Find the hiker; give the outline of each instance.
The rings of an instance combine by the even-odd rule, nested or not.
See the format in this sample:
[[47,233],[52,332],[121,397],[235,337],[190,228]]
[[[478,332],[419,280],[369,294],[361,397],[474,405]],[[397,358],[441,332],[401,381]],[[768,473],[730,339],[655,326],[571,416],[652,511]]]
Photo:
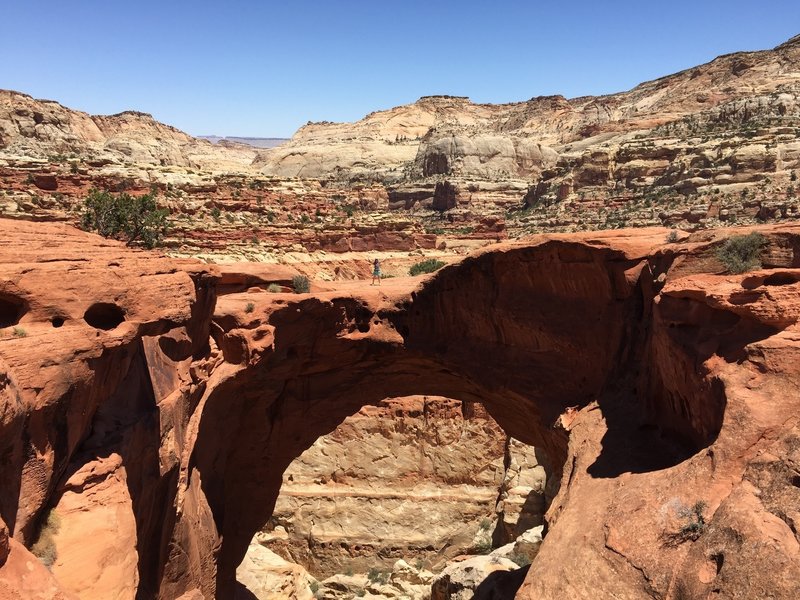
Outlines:
[[371,285],[375,285],[376,279],[378,285],[380,285],[381,277],[381,270],[379,260],[376,258],[373,263],[372,280]]

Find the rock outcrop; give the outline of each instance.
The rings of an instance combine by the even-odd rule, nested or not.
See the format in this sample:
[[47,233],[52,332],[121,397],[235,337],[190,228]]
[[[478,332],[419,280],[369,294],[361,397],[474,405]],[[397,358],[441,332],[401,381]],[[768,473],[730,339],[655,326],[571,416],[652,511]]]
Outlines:
[[[505,558],[490,556],[476,556],[450,565],[433,581],[431,589],[431,600],[490,600],[496,598],[510,597],[516,590],[524,577],[524,572],[514,573],[520,571],[519,566]],[[518,580],[509,587],[507,582],[509,577],[514,578],[515,573]]]
[[[262,154],[254,163],[269,175],[314,177],[334,182],[380,182],[387,186],[395,208],[432,204],[439,210],[468,207],[483,215],[502,216],[523,201],[528,211],[512,214],[511,228],[529,232],[619,228],[629,226],[660,225],[694,229],[732,223],[798,217],[796,171],[800,170],[800,69],[800,46],[796,38],[772,50],[725,55],[703,65],[639,85],[630,91],[599,97],[537,97],[521,103],[492,105],[471,103],[467,98],[427,97],[412,104],[370,114],[357,123],[321,123],[302,127],[288,143]],[[461,192],[444,196],[436,191],[445,183]]]
[[[800,229],[789,226],[760,228],[769,243],[762,254],[763,270],[727,276],[714,253],[728,232],[702,232],[665,245],[666,229],[539,237],[480,251],[426,279],[394,278],[373,289],[360,282],[338,284],[312,295],[268,294],[252,291],[217,296],[217,268],[133,250],[60,225],[2,221],[0,225],[0,358],[3,362],[1,425],[4,461],[0,463],[0,512],[15,545],[31,546],[49,533],[57,556],[55,574],[81,571],[87,562],[70,541],[80,522],[72,508],[80,501],[88,511],[113,510],[124,537],[90,539],[92,556],[120,556],[135,561],[137,597],[232,597],[236,586],[235,573],[253,535],[271,517],[285,468],[308,447],[362,407],[392,397],[425,394],[481,403],[508,435],[545,451],[562,483],[546,515],[546,534],[517,598],[611,596],[625,598],[720,595],[795,598],[800,594],[797,452],[800,366]],[[63,578],[58,584],[86,599],[104,597],[111,588],[131,596],[130,563],[120,559],[107,580]],[[9,557],[0,571],[1,585],[19,588]],[[58,532],[48,532],[51,512],[60,518]]]
[[375,406],[364,407],[341,424],[333,433],[321,437],[286,469],[271,520],[250,546],[264,546],[301,565],[319,580],[337,573],[390,570],[398,558],[421,563],[437,573],[449,558],[472,551],[476,545],[500,544],[543,522],[545,469],[537,461],[535,450],[508,438],[480,405],[442,398],[414,397],[382,400]]
[[[210,144],[133,111],[107,117],[93,116],[15,92],[0,91],[0,214],[12,218],[76,222],[76,211],[91,187],[140,194],[156,189],[162,205],[172,210],[172,232],[167,241],[172,253],[217,261],[326,262],[329,254],[362,254],[370,252],[464,255],[478,246],[535,233],[664,226],[688,231],[800,219],[800,46],[796,38],[771,50],[735,53],[614,95],[566,99],[560,96],[536,97],[524,102],[494,105],[473,103],[462,97],[430,96],[411,104],[369,114],[357,123],[309,123],[278,148],[263,150],[235,143]],[[340,279],[354,267],[340,264],[325,270],[324,279]]]
[[26,94],[0,89],[0,158],[17,156],[33,158],[61,157],[65,160],[78,158],[96,164],[129,162],[138,165],[181,166],[211,170],[246,170],[256,154],[255,149],[240,145],[216,145],[206,140],[195,138],[175,128],[156,121],[151,115],[135,111],[128,111],[109,116],[96,116],[67,108],[54,101],[34,99]]

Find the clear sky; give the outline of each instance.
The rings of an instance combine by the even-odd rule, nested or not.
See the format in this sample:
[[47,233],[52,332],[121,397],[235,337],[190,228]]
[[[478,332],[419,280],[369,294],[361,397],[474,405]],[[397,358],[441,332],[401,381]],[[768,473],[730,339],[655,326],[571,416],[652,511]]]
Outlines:
[[639,83],[708,61],[722,53],[770,48],[800,33],[800,1],[674,0],[667,2],[612,0],[545,2],[541,1],[341,0],[227,1],[141,0],[124,2],[117,0],[0,0],[0,88],[14,89],[95,114],[112,114],[129,108],[151,113],[158,119],[194,134],[242,135],[287,137],[308,120],[354,121],[372,111],[407,103],[429,94],[465,95],[478,102],[506,102],[559,93],[569,97],[626,90]]

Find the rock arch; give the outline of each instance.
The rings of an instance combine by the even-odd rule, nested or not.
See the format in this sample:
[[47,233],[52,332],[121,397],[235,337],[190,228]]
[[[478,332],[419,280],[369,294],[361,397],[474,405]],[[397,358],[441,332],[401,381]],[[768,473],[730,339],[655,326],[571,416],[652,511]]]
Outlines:
[[[596,477],[613,477],[623,472],[645,472],[674,465],[713,441],[720,428],[725,397],[699,377],[683,381],[685,389],[668,390],[648,348],[653,296],[653,267],[644,259],[627,257],[622,251],[558,242],[482,254],[447,269],[400,304],[381,305],[333,295],[290,301],[281,306],[256,305],[255,313],[266,312],[264,322],[244,326],[229,315],[218,315],[216,341],[226,354],[246,365],[205,397],[187,477],[196,484],[217,529],[205,556],[200,551],[187,564],[219,566],[214,590],[223,598],[230,593],[234,573],[254,533],[270,516],[286,466],[306,448],[364,405],[395,395],[430,394],[481,402],[510,436],[545,449],[559,472],[567,459],[568,432],[558,421],[569,407],[583,408],[595,402],[609,421],[602,454],[591,467]],[[642,401],[643,397],[679,398],[678,413],[655,401]],[[638,453],[628,456],[623,450],[634,443]],[[177,537],[193,535],[178,524]],[[657,421],[665,426],[639,427]]]
[[[681,588],[698,597],[716,587],[733,596],[754,582],[776,597],[797,598],[800,567],[793,558],[795,534],[781,517],[799,494],[792,469],[800,396],[797,283],[765,272],[739,276],[710,275],[719,234],[704,232],[685,243],[662,245],[666,230],[542,237],[514,245],[498,245],[444,269],[410,290],[390,281],[379,289],[341,287],[311,295],[240,293],[217,297],[217,267],[143,255],[61,226],[21,223],[0,230],[2,278],[19,283],[14,293],[29,307],[23,318],[28,335],[0,338],[0,439],[5,460],[0,462],[0,515],[15,543],[30,546],[47,514],[65,493],[81,494],[96,485],[121,485],[120,506],[135,520],[127,547],[114,546],[115,556],[134,556],[135,586],[135,597],[173,599],[197,589],[206,597],[229,597],[236,567],[253,533],[267,520],[285,466],[309,444],[363,404],[394,395],[423,393],[481,401],[507,433],[545,449],[563,481],[547,515],[549,532],[518,597],[582,597],[601,586],[605,594],[631,597]],[[659,536],[670,528],[669,508],[698,500],[708,503],[707,521],[716,533],[693,542],[691,550],[660,546]],[[763,229],[770,239],[768,265],[784,274],[796,267],[797,228]],[[111,330],[95,329],[81,319],[86,307],[118,297],[127,319]],[[727,539],[742,549],[725,553],[715,580],[700,580],[708,559]],[[768,545],[753,519],[779,534]],[[63,261],[52,262],[51,239],[61,241]],[[55,313],[69,321],[70,327],[53,328]],[[69,271],[70,287],[52,284]],[[782,579],[769,566],[787,564]]]

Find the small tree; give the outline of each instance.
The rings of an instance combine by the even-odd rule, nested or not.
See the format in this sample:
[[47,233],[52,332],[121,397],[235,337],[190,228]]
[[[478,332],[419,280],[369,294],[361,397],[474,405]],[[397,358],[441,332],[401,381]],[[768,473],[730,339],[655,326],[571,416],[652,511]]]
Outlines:
[[132,196],[126,193],[115,195],[107,191],[92,190],[85,201],[81,218],[81,224],[84,229],[97,231],[101,236],[118,239],[124,239],[129,245],[140,244],[151,249],[159,244],[167,230],[167,218],[169,211],[165,208],[158,208],[154,192],[140,196]]
[[298,294],[304,293],[308,293],[310,289],[310,283],[308,277],[301,275],[294,276],[292,281],[294,292]]
[[425,273],[431,273],[446,265],[445,263],[437,259],[427,259],[427,260],[419,262],[413,265],[409,270],[410,275],[414,276]]
[[760,257],[762,249],[767,243],[766,237],[759,233],[755,232],[747,235],[736,235],[729,237],[717,251],[717,257],[723,264],[728,272],[735,274],[743,273],[761,267]]

